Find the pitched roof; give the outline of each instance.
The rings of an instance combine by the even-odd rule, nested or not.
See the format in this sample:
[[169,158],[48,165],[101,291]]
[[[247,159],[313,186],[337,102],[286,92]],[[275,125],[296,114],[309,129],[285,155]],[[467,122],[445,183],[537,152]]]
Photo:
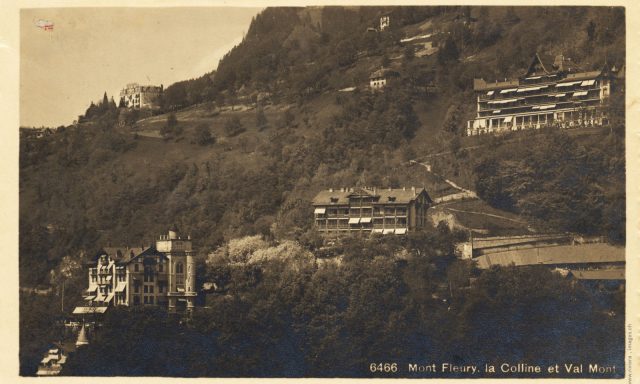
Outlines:
[[139,256],[146,255],[156,254],[164,256],[164,254],[156,250],[152,245],[148,247],[105,247],[96,254],[94,261],[97,261],[101,255],[105,254],[120,264],[126,264],[130,262]]
[[[424,193],[429,202],[431,199],[424,188],[386,189],[370,188],[348,188],[341,190],[324,190],[319,192],[312,201],[312,205],[327,205],[331,204],[340,205],[345,205],[349,203],[349,198],[353,196],[358,196],[367,195],[377,197],[377,203],[382,204],[394,203],[397,204],[407,204],[413,200],[422,193]],[[392,202],[389,198],[392,198]]]
[[371,79],[384,77],[385,78],[386,78],[394,76],[399,76],[399,72],[386,68],[382,68],[372,73],[369,78]]
[[600,70],[596,71],[589,71],[573,73],[567,74],[566,78],[562,80],[568,81],[571,80],[575,81],[577,80],[592,79],[597,77],[601,75],[603,71]]
[[608,269],[585,270],[571,270],[570,273],[573,277],[579,280],[625,280],[625,268],[606,268]]
[[583,244],[581,245],[549,246],[549,247],[523,249],[493,253],[480,256],[474,259],[477,261],[478,267],[484,269],[489,268],[493,265],[507,266],[512,264],[516,266],[533,265],[552,265],[575,264],[616,263],[621,263],[625,262],[625,249],[622,247],[617,247],[607,244]]
[[483,91],[503,89],[515,87],[519,86],[519,80],[512,80],[508,81],[488,83],[483,79],[474,79],[474,91]]

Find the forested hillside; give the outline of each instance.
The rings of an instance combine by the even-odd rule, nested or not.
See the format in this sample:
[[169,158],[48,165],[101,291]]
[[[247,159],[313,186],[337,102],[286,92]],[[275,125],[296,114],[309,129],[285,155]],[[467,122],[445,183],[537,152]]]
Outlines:
[[[233,294],[208,301],[210,308],[198,313],[190,326],[179,325],[181,334],[195,346],[180,344],[181,356],[173,366],[135,365],[133,356],[115,371],[102,371],[96,360],[118,359],[128,341],[141,334],[122,334],[121,315],[130,316],[135,329],[153,334],[176,324],[151,312],[115,312],[100,340],[123,336],[113,344],[93,345],[67,369],[69,374],[267,375],[363,376],[364,346],[371,346],[369,359],[382,358],[390,350],[399,361],[440,351],[459,361],[485,362],[500,352],[515,350],[518,360],[540,352],[517,336],[499,344],[503,324],[511,324],[510,336],[534,329],[541,341],[555,338],[553,331],[541,331],[535,325],[562,323],[553,358],[584,356],[568,350],[570,343],[586,353],[615,350],[613,360],[623,359],[614,338],[622,335],[622,316],[605,317],[606,310],[622,314],[620,294],[604,297],[572,285],[542,269],[478,272],[470,265],[454,261],[453,243],[466,237],[441,226],[420,232],[410,239],[351,239],[333,251],[344,264],[322,263],[321,239],[313,227],[311,199],[322,188],[358,186],[425,186],[432,198],[448,193],[449,184],[408,160],[445,151],[450,153],[433,162],[434,170],[474,190],[493,207],[515,212],[541,230],[606,235],[613,243],[624,244],[625,204],[624,113],[622,88],[617,88],[611,126],[583,136],[558,132],[523,132],[499,138],[462,138],[465,121],[474,115],[473,78],[502,79],[523,73],[535,52],[568,55],[584,69],[600,68],[604,63],[625,65],[625,9],[588,7],[313,7],[267,9],[254,18],[242,43],[230,50],[212,72],[167,86],[156,115],[119,108],[105,93],[102,103],[91,104],[81,121],[42,137],[20,136],[20,283],[22,287],[54,286],[48,297],[21,296],[21,372],[28,375],[42,353],[38,341],[60,336],[53,323],[42,322],[43,313],[61,315],[53,304],[63,283],[67,283],[67,311],[80,297],[86,276],[81,264],[99,248],[109,245],[149,245],[172,225],[193,238],[198,251],[199,281],[227,282]],[[230,244],[257,236],[261,242],[258,262],[233,260],[240,268],[227,267]],[[378,93],[367,89],[369,74],[383,66],[399,71],[400,80]],[[133,347],[131,353],[171,354],[178,340]],[[429,34],[433,52],[399,40]],[[489,338],[497,343],[482,346],[483,359],[472,350]],[[388,14],[390,27],[379,31],[379,18]],[[286,356],[297,360],[260,360],[265,356]],[[533,308],[537,317],[524,319],[525,308]],[[564,308],[547,318],[549,308]],[[196,358],[204,350],[211,361]],[[505,314],[492,309],[510,308]]]

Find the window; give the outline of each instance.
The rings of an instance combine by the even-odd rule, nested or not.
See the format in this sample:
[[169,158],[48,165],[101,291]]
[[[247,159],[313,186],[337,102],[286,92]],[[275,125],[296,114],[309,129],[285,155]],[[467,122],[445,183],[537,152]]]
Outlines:
[[163,293],[164,286],[163,284],[159,284],[159,293]]
[[138,284],[134,284],[134,293],[139,293],[139,286]]
[[146,296],[143,297],[144,304],[148,304],[148,297]]
[[147,265],[144,269],[144,281],[147,282],[153,282],[154,280],[154,272],[152,267],[148,266]]
[[163,272],[163,265],[161,262],[158,266],[158,268],[159,272]]
[[138,296],[134,296],[133,299],[133,304],[135,305],[139,305],[140,303],[140,297]]
[[139,271],[139,266],[136,262],[136,264],[134,264],[134,271],[137,272]]
[[154,286],[149,286],[149,291],[150,293],[154,293]]
[[176,264],[176,273],[178,274],[182,274],[183,272],[183,264],[180,262]]
[[151,296],[149,298],[149,304],[154,304],[154,298],[155,297]]
[[143,288],[144,292],[144,293],[148,293],[148,286],[146,285],[145,284]]

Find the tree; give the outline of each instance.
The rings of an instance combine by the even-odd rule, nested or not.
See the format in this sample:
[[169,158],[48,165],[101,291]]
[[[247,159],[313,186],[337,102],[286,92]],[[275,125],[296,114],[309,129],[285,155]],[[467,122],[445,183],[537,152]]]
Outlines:
[[160,133],[165,139],[171,138],[171,137],[175,138],[179,137],[182,133],[182,127],[180,126],[175,113],[172,112],[167,115],[167,121],[165,125],[161,128]]
[[443,46],[438,52],[438,62],[442,65],[453,62],[457,62],[459,58],[459,52],[455,42],[450,35],[445,42]]
[[586,30],[589,42],[593,42],[595,40],[596,36],[596,25],[593,20],[590,20],[586,28]]
[[246,130],[243,126],[239,118],[239,117],[235,115],[227,119],[224,125],[224,131],[227,136],[228,137],[232,137],[237,135],[245,131]]
[[404,50],[404,58],[406,61],[410,61],[414,59],[415,57],[415,51],[414,46],[410,45],[407,45]]
[[256,126],[259,131],[266,129],[268,125],[268,121],[265,114],[263,109],[261,108],[257,108],[256,113]]
[[194,138],[195,143],[199,145],[203,146],[215,143],[215,137],[212,136],[210,129],[207,125],[203,124],[199,124],[195,129]]

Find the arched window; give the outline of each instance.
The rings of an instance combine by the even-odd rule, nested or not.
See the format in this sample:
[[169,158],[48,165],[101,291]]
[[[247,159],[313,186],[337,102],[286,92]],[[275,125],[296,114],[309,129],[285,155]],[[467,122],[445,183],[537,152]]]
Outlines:
[[178,274],[182,274],[183,272],[183,264],[180,262],[179,261],[176,265],[176,273]]

